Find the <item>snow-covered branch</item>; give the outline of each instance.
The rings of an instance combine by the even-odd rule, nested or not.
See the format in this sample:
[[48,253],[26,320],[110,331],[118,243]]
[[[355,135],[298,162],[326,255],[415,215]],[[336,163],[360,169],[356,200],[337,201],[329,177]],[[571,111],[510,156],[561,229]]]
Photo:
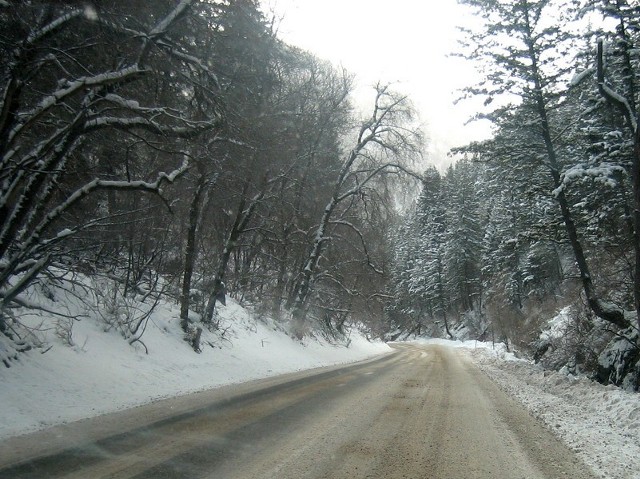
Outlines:
[[166,183],[173,183],[180,176],[186,172],[189,166],[188,160],[185,158],[183,164],[178,168],[168,173],[163,172],[159,173],[155,181],[151,182],[142,180],[126,181],[121,181],[94,179],[75,191],[63,202],[55,208],[50,211],[42,221],[36,231],[37,232],[43,231],[46,227],[65,211],[94,191],[101,189],[120,190],[134,190],[155,193],[160,193],[161,186]]
[[134,65],[112,72],[108,72],[93,76],[85,77],[81,77],[76,80],[67,82],[63,87],[42,99],[35,108],[22,114],[23,120],[18,123],[9,133],[8,144],[11,145],[22,130],[39,119],[44,114],[52,108],[72,95],[87,88],[99,86],[105,86],[135,76],[143,74],[145,71]]
[[63,240],[72,235],[74,231],[67,228],[61,231],[54,237],[48,240],[42,240],[41,237],[47,228],[66,211],[93,192],[100,189],[119,190],[132,190],[149,192],[160,194],[161,186],[166,183],[172,183],[189,168],[186,158],[182,166],[169,173],[159,173],[155,181],[151,182],[141,180],[135,181],[116,181],[95,179],[78,189],[65,200],[47,213],[33,231],[25,232],[26,236],[22,242],[17,247],[17,251],[3,267],[0,277],[0,284],[6,280],[9,274],[16,272],[19,268],[19,264],[27,258],[31,258],[40,255],[42,251],[47,251],[48,247]]
[[[318,280],[325,279],[329,279],[333,283],[337,285],[345,292],[350,296],[358,296],[358,291],[352,289],[347,286],[339,279],[335,276],[325,271],[325,272],[319,274],[317,277]],[[348,310],[342,310],[340,311],[346,313],[351,312]]]
[[188,8],[190,7],[194,0],[181,0],[179,4],[162,20],[153,28],[149,34],[149,38],[154,38],[159,37],[165,34],[168,28],[178,19],[185,14]]
[[158,40],[157,44],[170,55],[187,64],[194,65],[199,70],[208,74],[209,78],[211,78],[216,86],[219,87],[219,80],[216,74],[212,72],[210,68],[199,58],[195,56],[179,50],[173,45],[161,40]]
[[[412,152],[417,150],[410,140],[409,136],[419,137],[417,132],[406,127],[404,123],[411,118],[411,110],[405,97],[393,94],[388,86],[376,85],[376,95],[372,115],[363,123],[358,131],[354,147],[350,150],[341,167],[333,189],[333,194],[324,209],[318,225],[315,230],[310,251],[299,276],[294,307],[294,320],[301,322],[303,318],[303,309],[314,277],[317,273],[318,266],[322,257],[322,252],[329,239],[327,229],[330,224],[340,224],[349,225],[356,230],[364,244],[364,238],[354,225],[341,218],[335,219],[335,213],[340,203],[359,194],[369,182],[386,170],[407,173],[415,177],[421,178],[401,164],[403,153]],[[366,174],[363,179],[358,179],[358,174],[354,174],[354,166],[360,161],[370,165],[369,169],[361,171]],[[398,163],[382,162],[385,155],[395,159]],[[350,179],[355,179],[355,185],[350,185]]]
[[170,26],[187,12],[194,0],[181,0],[176,7],[155,26],[148,34],[144,42],[138,58],[138,64],[143,64],[145,61],[151,44],[166,34]]
[[49,256],[45,256],[33,262],[31,268],[21,276],[15,284],[10,287],[5,291],[0,291],[0,310],[3,309],[13,302],[13,300],[29,286],[33,280],[47,264],[50,258]]
[[84,15],[84,9],[79,9],[68,12],[53,20],[44,26],[36,30],[33,30],[28,36],[26,40],[26,45],[33,45],[44,37],[73,19]]
[[89,119],[85,124],[83,130],[87,132],[105,128],[113,128],[126,131],[134,129],[141,129],[159,135],[168,135],[181,138],[191,138],[200,134],[204,131],[209,130],[218,126],[219,122],[214,120],[210,121],[193,122],[188,120],[181,120],[188,126],[177,126],[162,124],[150,119],[143,117],[131,117],[127,118],[110,116],[99,116]]
[[595,68],[591,67],[586,69],[581,72],[577,73],[571,80],[569,84],[570,87],[573,88],[578,86],[596,72]]
[[620,165],[609,163],[602,163],[597,166],[586,167],[584,164],[577,164],[566,170],[562,176],[562,181],[560,186],[553,190],[552,194],[556,196],[563,191],[572,183],[585,178],[591,178],[609,187],[615,187],[617,182],[614,178],[619,174],[625,174],[626,170]]

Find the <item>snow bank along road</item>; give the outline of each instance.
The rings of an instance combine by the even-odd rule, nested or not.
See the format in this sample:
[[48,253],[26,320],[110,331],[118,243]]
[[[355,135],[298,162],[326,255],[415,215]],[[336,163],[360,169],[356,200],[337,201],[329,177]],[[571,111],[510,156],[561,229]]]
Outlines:
[[275,478],[490,478],[494,479],[593,478],[576,456],[491,382],[457,350],[445,346],[397,344],[393,354],[347,367],[291,375],[208,391],[10,439],[0,444],[0,478]]

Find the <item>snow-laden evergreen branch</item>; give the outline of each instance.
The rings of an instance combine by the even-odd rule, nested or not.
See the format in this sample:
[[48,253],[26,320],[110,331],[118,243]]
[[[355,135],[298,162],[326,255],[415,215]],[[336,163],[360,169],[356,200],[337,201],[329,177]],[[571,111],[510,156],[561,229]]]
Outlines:
[[619,165],[611,163],[604,162],[597,166],[586,167],[584,164],[577,164],[567,169],[562,175],[561,185],[556,188],[551,192],[555,198],[561,191],[565,191],[570,184],[582,178],[589,177],[613,188],[617,182],[613,179],[616,174],[626,174],[625,168]]

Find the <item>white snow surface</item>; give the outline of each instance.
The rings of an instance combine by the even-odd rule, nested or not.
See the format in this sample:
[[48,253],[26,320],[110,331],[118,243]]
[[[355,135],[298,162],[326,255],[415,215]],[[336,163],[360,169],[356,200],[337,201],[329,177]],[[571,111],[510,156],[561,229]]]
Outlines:
[[[544,423],[551,431],[568,445],[599,477],[609,479],[640,479],[640,395],[612,386],[605,386],[583,377],[576,377],[558,372],[545,370],[529,361],[518,359],[502,345],[496,345],[494,350],[491,344],[471,341],[422,340],[421,343],[443,344],[463,348],[476,365],[498,384],[504,391],[524,405],[532,415]],[[558,322],[562,321],[562,315],[558,315]]]
[[[130,344],[116,330],[105,331],[105,325],[94,318],[84,318],[73,325],[73,347],[66,345],[54,333],[54,321],[41,315],[33,317],[31,323],[40,322],[51,347],[47,352],[33,350],[20,355],[9,369],[0,364],[0,439],[23,434],[51,426],[128,408],[165,398],[295,371],[358,361],[391,351],[390,347],[380,342],[369,342],[361,333],[352,332],[348,340],[340,344],[331,344],[326,340],[309,338],[302,342],[291,338],[269,318],[260,318],[229,298],[226,306],[217,306],[221,319],[222,337],[205,331],[203,335],[202,353],[196,354],[183,339],[179,323],[179,306],[163,302],[156,309],[142,338],[149,351],[148,355],[139,343]],[[71,314],[80,306],[67,303],[66,308]]]
[[571,321],[571,305],[563,308],[548,322],[548,326],[540,335],[540,339],[545,340],[551,340],[560,338],[565,335]]

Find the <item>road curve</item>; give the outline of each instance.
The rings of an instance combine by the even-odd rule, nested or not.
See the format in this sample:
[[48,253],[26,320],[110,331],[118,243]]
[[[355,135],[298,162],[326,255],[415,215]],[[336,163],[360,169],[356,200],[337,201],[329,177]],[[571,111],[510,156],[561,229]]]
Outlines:
[[437,345],[423,346],[397,343],[395,354],[344,368],[287,376],[180,398],[0,442],[0,478],[113,478],[218,478],[329,479],[394,478],[590,479],[594,477],[573,453],[477,369],[457,350]]

